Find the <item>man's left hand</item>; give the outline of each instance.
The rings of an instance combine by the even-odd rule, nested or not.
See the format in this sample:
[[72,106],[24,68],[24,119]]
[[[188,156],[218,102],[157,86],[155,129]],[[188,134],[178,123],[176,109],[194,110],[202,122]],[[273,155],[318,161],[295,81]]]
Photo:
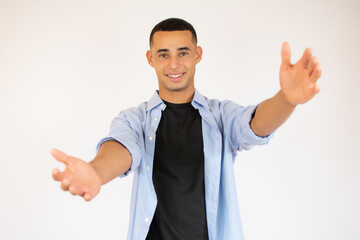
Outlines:
[[312,52],[310,48],[306,49],[301,59],[296,63],[292,65],[290,61],[291,57],[290,45],[285,41],[282,46],[281,57],[282,57],[282,61],[280,69],[280,80],[281,90],[289,102],[289,103],[293,105],[302,104],[307,102],[314,97],[314,95],[318,93],[320,89],[316,82],[320,78],[321,74],[321,69],[318,61],[316,57],[312,56]]

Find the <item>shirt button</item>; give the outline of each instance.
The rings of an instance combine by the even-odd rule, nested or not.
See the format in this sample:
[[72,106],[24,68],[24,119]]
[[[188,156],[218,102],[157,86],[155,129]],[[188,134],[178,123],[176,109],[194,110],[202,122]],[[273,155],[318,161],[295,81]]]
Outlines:
[[150,107],[147,107],[147,110],[150,110]]
[[148,167],[147,165],[146,170],[148,170],[149,172],[150,168],[149,165]]
[[163,103],[161,106],[161,109],[165,108],[164,107]]
[[148,221],[149,223],[149,218],[147,216],[145,219],[146,224]]
[[151,137],[147,138],[151,141],[153,140],[153,137],[149,136]]
[[155,117],[154,120],[157,121],[159,119]]

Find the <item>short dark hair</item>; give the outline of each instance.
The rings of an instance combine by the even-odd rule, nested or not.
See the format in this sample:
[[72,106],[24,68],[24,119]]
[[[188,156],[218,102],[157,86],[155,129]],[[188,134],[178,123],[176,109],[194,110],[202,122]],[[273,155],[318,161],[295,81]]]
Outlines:
[[191,24],[186,21],[182,19],[176,18],[171,18],[164,20],[159,23],[152,29],[149,40],[150,48],[153,40],[153,36],[156,32],[161,31],[183,31],[187,30],[191,32],[192,34],[193,40],[197,45],[197,37],[196,32],[194,28]]

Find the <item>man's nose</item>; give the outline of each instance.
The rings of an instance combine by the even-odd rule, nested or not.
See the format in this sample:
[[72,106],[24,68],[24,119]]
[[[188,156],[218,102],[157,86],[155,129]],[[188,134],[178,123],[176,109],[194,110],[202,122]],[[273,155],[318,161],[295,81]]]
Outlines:
[[179,60],[177,56],[172,56],[171,58],[170,56],[169,62],[169,66],[171,69],[175,69],[179,67]]

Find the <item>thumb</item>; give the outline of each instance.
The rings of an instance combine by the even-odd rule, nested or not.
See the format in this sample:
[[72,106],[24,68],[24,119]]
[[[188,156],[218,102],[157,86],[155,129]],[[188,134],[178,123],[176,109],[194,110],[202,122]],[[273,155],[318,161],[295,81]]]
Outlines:
[[281,56],[282,60],[282,64],[291,65],[290,58],[291,60],[291,53],[290,46],[288,42],[284,42],[282,45]]
[[50,154],[51,152],[51,154],[56,160],[65,164],[69,164],[69,159],[68,155],[61,151],[56,149],[51,149]]

